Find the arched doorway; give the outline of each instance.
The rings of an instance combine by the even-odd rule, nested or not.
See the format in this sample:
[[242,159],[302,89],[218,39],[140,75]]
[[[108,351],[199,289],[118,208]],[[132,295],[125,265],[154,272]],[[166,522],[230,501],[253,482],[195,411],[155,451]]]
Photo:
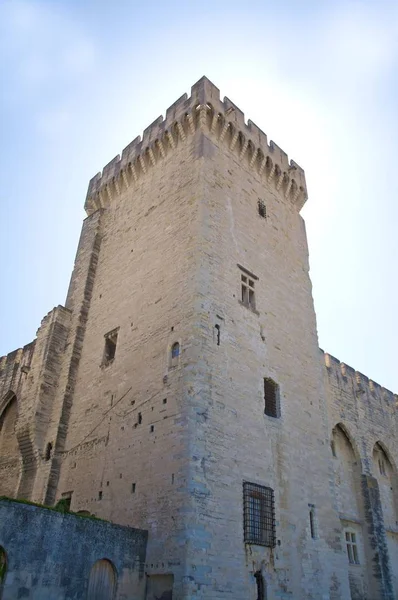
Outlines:
[[112,600],[115,598],[117,579],[116,570],[112,562],[107,559],[101,559],[96,562],[91,569],[88,588],[87,600]]
[[18,405],[16,395],[10,390],[0,402],[0,457],[4,470],[0,474],[0,495],[12,497],[16,496],[18,482],[20,474],[21,458],[17,436],[15,431],[18,418]]
[[6,574],[7,568],[7,556],[5,551],[0,545],[0,600],[1,600],[2,596],[3,588],[5,581]]

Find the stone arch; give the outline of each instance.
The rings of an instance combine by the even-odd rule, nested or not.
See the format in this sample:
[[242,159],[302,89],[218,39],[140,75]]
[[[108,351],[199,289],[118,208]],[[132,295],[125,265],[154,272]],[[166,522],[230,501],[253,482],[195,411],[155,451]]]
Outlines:
[[4,586],[7,570],[8,561],[7,560],[7,555],[5,550],[0,544],[0,598],[1,600],[3,594],[2,594]]
[[372,451],[372,468],[373,476],[377,479],[379,487],[380,499],[382,507],[384,521],[386,529],[396,529],[396,525],[398,520],[398,510],[396,497],[398,492],[397,472],[393,463],[391,455],[386,446],[379,440],[375,442]]
[[15,393],[10,390],[3,398],[0,402],[0,495],[15,497],[20,473],[21,455],[16,430],[18,419],[18,401]]
[[355,520],[360,520],[362,515],[361,488],[361,462],[359,453],[355,443],[349,431],[345,425],[340,422],[333,428],[331,438],[331,448],[334,459],[333,464],[334,468],[336,500],[339,513]]
[[398,476],[395,462],[387,446],[381,440],[377,440],[374,444],[372,450],[372,471],[373,477],[377,480],[382,518],[386,534],[386,539],[391,568],[392,583],[395,593],[395,597],[398,597],[398,534],[396,533],[398,522]]
[[109,559],[104,558],[95,562],[91,569],[89,578],[87,600],[114,600],[116,594],[117,580],[117,572],[115,567]]

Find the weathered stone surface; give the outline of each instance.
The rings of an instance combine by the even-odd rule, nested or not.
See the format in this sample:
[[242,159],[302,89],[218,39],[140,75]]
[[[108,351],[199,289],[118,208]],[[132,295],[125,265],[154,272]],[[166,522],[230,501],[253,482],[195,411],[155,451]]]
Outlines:
[[[219,90],[204,77],[166,111],[166,118],[159,117],[90,183],[85,206],[88,216],[84,223],[65,308],[59,307],[44,320],[35,343],[2,359],[2,411],[9,403],[9,390],[17,394],[19,454],[7,449],[1,485],[40,501],[55,502],[63,493],[72,492],[72,510],[87,510],[118,523],[150,530],[146,571],[151,579],[147,597],[169,594],[172,581],[174,599],[238,600],[257,597],[255,573],[261,573],[269,598],[345,600],[350,597],[390,600],[398,594],[397,422],[396,396],[319,350],[310,279],[305,225],[299,213],[307,197],[304,171],[277,146],[228,99],[220,100]],[[274,489],[277,545],[274,549],[243,543],[243,480]],[[264,415],[264,377],[279,384],[280,418]],[[241,275],[251,278],[256,301],[249,307],[242,302]],[[353,533],[360,564],[348,564],[345,531]],[[105,335],[117,332],[116,352],[112,360],[104,360]],[[377,482],[377,492],[370,492],[364,480]],[[171,347],[178,341],[180,355],[172,357]],[[48,441],[54,449],[50,459],[45,460]],[[49,319],[59,321],[57,332],[49,327]],[[25,484],[18,483],[19,472],[25,469]]]
[[14,600],[19,597],[35,600],[79,600],[86,597],[91,569],[96,562],[104,559],[112,564],[116,575],[117,591],[115,599],[137,598],[137,600],[144,600],[145,596],[146,579],[144,571],[147,537],[147,532],[70,514],[63,514],[44,508],[0,499],[0,546],[5,550],[7,559],[2,595],[2,600]]

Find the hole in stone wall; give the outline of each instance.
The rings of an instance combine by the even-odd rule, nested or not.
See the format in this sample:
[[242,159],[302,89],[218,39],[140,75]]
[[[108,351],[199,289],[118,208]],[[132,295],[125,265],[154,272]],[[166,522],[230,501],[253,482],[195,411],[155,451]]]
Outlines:
[[49,442],[46,447],[45,458],[46,461],[48,461],[51,459],[53,446],[51,442]]

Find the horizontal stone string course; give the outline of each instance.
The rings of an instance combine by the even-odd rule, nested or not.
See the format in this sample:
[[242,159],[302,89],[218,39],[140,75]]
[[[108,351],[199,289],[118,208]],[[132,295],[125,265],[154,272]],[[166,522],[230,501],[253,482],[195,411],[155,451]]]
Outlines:
[[226,97],[222,103],[219,97],[219,91],[207,78],[203,78],[193,86],[190,99],[186,93],[167,109],[165,121],[161,115],[144,131],[142,141],[140,135],[136,138],[117,156],[105,166],[102,172],[97,174],[90,182],[84,208],[89,216],[98,209],[108,207],[123,191],[139,181],[149,170],[176,148],[178,144],[183,143],[199,129],[205,131],[236,153],[240,161],[246,161],[248,167],[257,171],[258,175],[265,178],[266,183],[275,184],[275,189],[300,210],[307,199],[307,195],[304,171],[293,161],[289,161],[287,156],[272,140],[269,145],[266,136],[250,119],[246,125],[243,112]]

